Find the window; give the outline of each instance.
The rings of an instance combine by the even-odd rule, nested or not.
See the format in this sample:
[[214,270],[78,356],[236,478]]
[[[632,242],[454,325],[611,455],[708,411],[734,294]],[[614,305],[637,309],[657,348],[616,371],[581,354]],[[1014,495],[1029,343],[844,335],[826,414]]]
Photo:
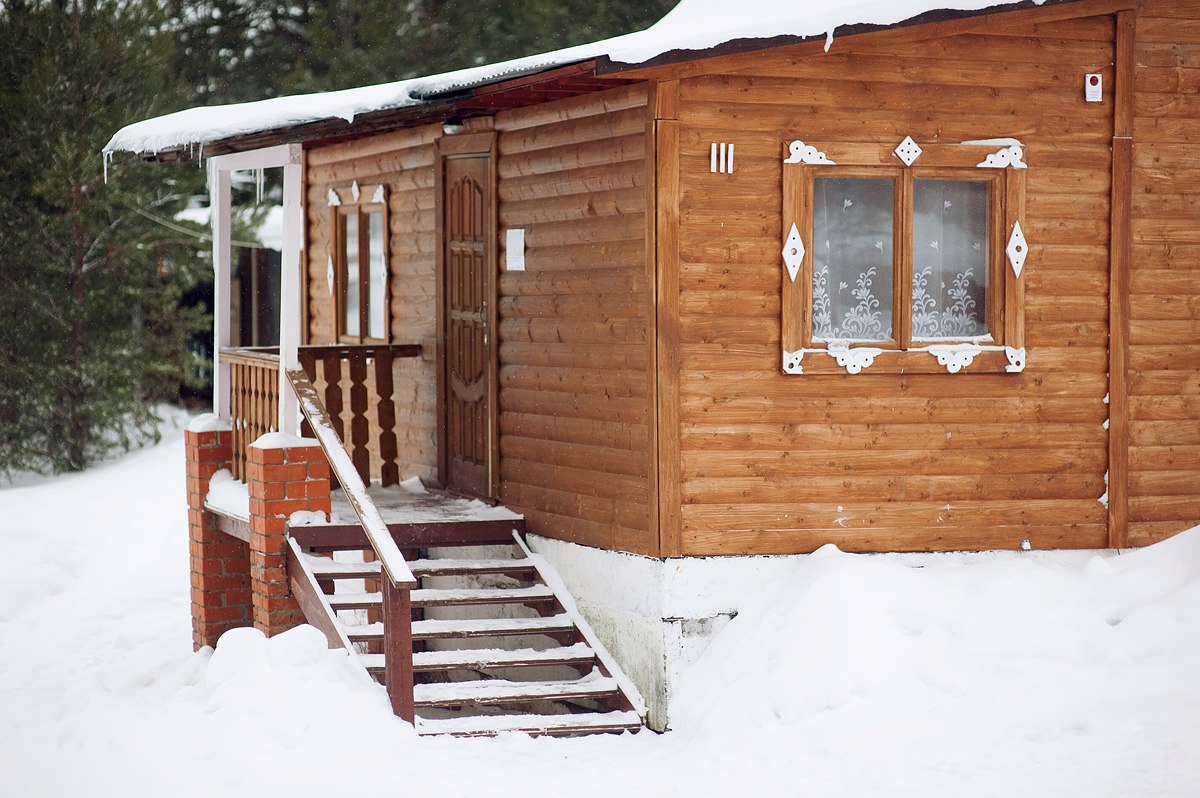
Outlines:
[[[330,190],[329,198],[332,214],[332,231],[329,282],[336,309],[337,340],[349,343],[386,342],[390,337],[390,313],[387,247],[387,211],[384,188],[380,185],[374,192],[369,203],[355,182],[349,192]],[[354,199],[354,203],[343,203],[341,194],[350,194]]]
[[1023,207],[1025,165],[1019,143],[1005,140],[979,144],[918,146],[908,138],[895,150],[872,144],[831,144],[824,150],[793,141],[783,168],[783,366],[786,373],[859,372],[867,368],[891,372],[962,371],[1020,371],[1024,368],[1023,305],[1020,276],[1028,249],[1019,222]]

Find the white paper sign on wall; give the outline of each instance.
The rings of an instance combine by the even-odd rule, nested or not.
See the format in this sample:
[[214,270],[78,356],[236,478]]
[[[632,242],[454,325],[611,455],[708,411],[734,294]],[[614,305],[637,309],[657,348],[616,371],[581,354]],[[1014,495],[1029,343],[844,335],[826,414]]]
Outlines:
[[525,271],[525,230],[521,228],[506,230],[506,246],[505,259],[507,271]]
[[1103,101],[1103,90],[1102,75],[1097,73],[1090,73],[1085,76],[1085,101],[1098,103]]

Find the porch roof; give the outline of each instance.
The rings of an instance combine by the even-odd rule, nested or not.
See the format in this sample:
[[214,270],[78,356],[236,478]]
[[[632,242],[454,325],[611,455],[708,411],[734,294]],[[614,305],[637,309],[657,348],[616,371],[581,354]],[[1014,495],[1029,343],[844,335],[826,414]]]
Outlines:
[[152,160],[184,160],[290,142],[329,138],[424,121],[446,119],[466,109],[477,114],[490,106],[480,100],[481,88],[514,85],[529,91],[529,76],[546,75],[539,85],[568,80],[576,94],[626,82],[619,75],[630,70],[778,46],[875,31],[1079,0],[1024,0],[998,3],[991,0],[757,0],[731,9],[727,0],[683,0],[651,28],[610,39],[536,55],[430,76],[338,91],[275,98],[247,103],[193,108],[128,125],[116,133],[105,146],[104,152],[130,151]]

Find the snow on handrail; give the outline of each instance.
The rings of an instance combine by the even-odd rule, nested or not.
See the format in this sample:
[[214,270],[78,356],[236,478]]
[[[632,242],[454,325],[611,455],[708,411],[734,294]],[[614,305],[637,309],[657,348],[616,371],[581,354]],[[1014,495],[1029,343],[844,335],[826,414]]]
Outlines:
[[412,589],[418,586],[417,582],[354,466],[329,418],[316,390],[303,369],[285,369],[289,382],[298,399],[301,410],[308,421],[368,539],[393,587]]

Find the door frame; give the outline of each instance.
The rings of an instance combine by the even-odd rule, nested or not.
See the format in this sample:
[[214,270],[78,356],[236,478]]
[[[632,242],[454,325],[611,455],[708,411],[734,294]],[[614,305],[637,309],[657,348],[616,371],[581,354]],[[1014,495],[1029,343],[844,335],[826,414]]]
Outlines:
[[499,500],[498,345],[497,299],[498,291],[498,216],[496,182],[496,135],[494,131],[442,136],[434,141],[435,163],[436,275],[436,338],[437,480],[442,489],[463,492],[449,484],[449,471],[446,393],[448,389],[447,326],[445,279],[446,226],[445,221],[445,177],[447,160],[486,157],[485,176],[485,199],[488,204],[485,214],[486,264],[487,274],[485,290],[486,301],[487,403],[486,435],[487,463],[486,495],[477,498],[494,501]]

